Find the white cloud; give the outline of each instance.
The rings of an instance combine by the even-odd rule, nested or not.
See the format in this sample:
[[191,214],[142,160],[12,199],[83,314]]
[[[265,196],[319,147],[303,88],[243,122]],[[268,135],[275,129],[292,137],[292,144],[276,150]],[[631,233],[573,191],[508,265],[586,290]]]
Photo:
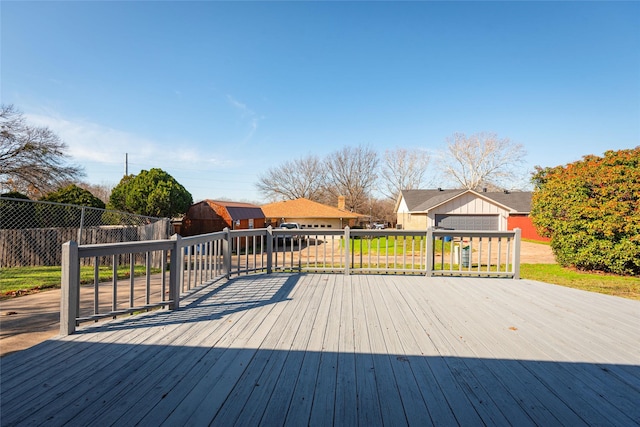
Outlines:
[[128,173],[138,174],[142,169],[160,168],[167,172],[191,191],[196,199],[211,197],[212,188],[217,188],[213,183],[228,180],[228,173],[239,173],[243,176],[247,175],[245,160],[233,155],[227,157],[226,153],[211,147],[211,143],[201,144],[188,140],[172,140],[168,142],[106,126],[83,119],[63,117],[57,113],[49,110],[23,114],[28,123],[35,126],[46,126],[58,135],[67,145],[71,162],[84,168],[86,173],[85,180],[90,183],[114,185],[121,179],[124,172],[125,153],[128,153]]
[[229,102],[234,108],[240,112],[241,118],[246,124],[249,129],[248,133],[245,137],[242,142],[245,143],[251,140],[258,128],[260,119],[261,120],[265,118],[257,114],[252,110],[245,104],[237,100],[231,95],[226,95]]
[[134,151],[137,155],[152,159],[160,151],[157,143],[140,136],[83,120],[66,119],[56,115],[34,114],[24,114],[29,124],[47,127],[57,134],[65,143],[68,147],[68,154],[79,162],[89,161],[103,163],[120,163],[125,153]]
[[208,167],[227,167],[234,166],[236,163],[228,159],[214,157],[210,157],[198,150],[191,149],[186,146],[186,144],[180,144],[180,149],[174,153],[175,157],[171,160],[178,161],[176,162],[185,166],[190,166],[194,169],[205,169]]

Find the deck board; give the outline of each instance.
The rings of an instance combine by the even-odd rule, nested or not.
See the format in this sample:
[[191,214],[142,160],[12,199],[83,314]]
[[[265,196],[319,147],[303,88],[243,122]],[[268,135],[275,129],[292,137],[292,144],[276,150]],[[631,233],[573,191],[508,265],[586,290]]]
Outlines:
[[94,425],[349,425],[640,425],[640,302],[523,280],[476,278],[432,278],[388,275],[275,274],[245,276],[210,286],[184,300],[179,311],[162,310],[81,327],[76,335],[56,338],[1,359],[1,424]]

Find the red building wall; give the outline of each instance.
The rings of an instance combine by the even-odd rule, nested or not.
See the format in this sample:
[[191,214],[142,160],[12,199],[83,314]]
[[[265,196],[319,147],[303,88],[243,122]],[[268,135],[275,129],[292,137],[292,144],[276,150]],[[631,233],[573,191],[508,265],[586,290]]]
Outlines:
[[521,228],[521,237],[533,240],[542,241],[548,242],[551,239],[540,236],[533,225],[531,219],[528,215],[525,214],[521,215],[510,215],[507,219],[507,229],[512,230],[516,228]]
[[[249,219],[243,219],[236,223],[231,217],[226,207],[207,201],[202,201],[191,206],[188,210],[182,221],[180,230],[180,234],[184,237],[220,231],[222,231],[225,227],[231,230],[249,229]],[[265,228],[265,218],[255,218],[253,221],[253,228]]]

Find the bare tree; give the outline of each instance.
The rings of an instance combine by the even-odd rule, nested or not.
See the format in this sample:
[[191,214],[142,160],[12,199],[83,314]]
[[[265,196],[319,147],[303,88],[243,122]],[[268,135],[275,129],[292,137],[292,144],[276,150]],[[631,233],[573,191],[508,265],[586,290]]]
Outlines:
[[354,212],[365,212],[369,210],[371,191],[377,179],[378,158],[377,153],[368,147],[359,146],[357,147],[346,147],[329,155],[325,161],[327,173],[327,180],[326,191],[331,197],[331,201],[335,203],[340,195],[345,197],[345,208]]
[[447,147],[443,155],[442,164],[446,173],[464,188],[471,189],[478,189],[485,184],[492,184],[498,186],[517,176],[517,167],[521,164],[526,153],[522,145],[513,143],[507,138],[499,138],[495,133],[477,133],[467,137],[464,133],[456,133],[451,137],[447,139]]
[[260,176],[256,187],[264,193],[269,200],[291,200],[299,198],[306,198],[316,202],[322,200],[322,191],[325,180],[325,172],[321,161],[316,156],[309,156],[298,160],[287,161],[279,166],[270,168],[264,175]]
[[102,184],[92,184],[84,182],[80,182],[76,184],[79,188],[85,189],[101,200],[106,203],[108,203],[114,185]]
[[409,150],[401,148],[385,151],[381,174],[383,181],[380,189],[383,194],[390,199],[395,201],[402,190],[415,189],[419,189],[425,182],[426,173],[430,158],[428,154],[422,150]]
[[371,213],[372,221],[376,221],[378,222],[382,221],[390,225],[395,224],[396,220],[396,215],[394,211],[395,205],[395,201],[388,198],[383,199],[372,199],[371,204]]
[[0,111],[0,185],[7,188],[36,196],[44,194],[57,188],[63,183],[76,180],[84,174],[80,167],[67,164],[68,157],[65,151],[67,147],[56,134],[46,127],[36,127],[28,125],[21,112],[15,109],[13,105],[2,105]]

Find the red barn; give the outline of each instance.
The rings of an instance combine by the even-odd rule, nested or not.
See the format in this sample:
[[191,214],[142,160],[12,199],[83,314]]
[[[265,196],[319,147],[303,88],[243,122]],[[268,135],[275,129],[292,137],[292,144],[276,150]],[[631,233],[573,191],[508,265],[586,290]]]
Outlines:
[[265,228],[265,216],[260,207],[252,204],[239,202],[204,200],[190,206],[182,221],[179,234],[185,237],[219,231],[228,228],[231,230],[261,228]]

